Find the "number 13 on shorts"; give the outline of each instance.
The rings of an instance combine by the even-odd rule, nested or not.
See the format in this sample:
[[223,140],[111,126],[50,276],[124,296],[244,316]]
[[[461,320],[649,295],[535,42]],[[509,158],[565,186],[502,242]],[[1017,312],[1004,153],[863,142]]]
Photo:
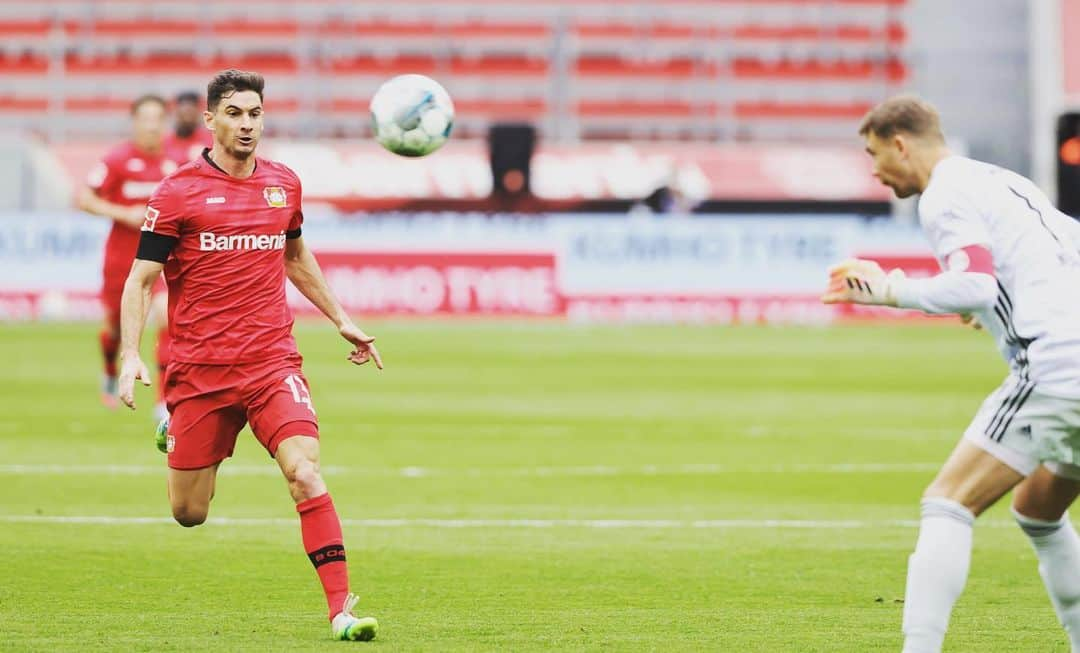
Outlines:
[[290,388],[294,399],[297,403],[305,404],[310,411],[315,414],[309,390],[305,385],[303,379],[299,375],[293,374],[288,376],[284,379],[284,383]]

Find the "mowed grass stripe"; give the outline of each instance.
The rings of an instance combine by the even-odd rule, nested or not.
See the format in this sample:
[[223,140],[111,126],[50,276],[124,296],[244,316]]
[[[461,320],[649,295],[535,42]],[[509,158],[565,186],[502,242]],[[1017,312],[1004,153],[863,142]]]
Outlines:
[[[933,462],[917,463],[843,463],[751,465],[692,464],[678,465],[645,465],[638,467],[626,467],[602,465],[557,467],[485,468],[444,468],[409,466],[395,469],[333,466],[322,466],[321,471],[326,476],[361,475],[366,476],[417,478],[434,476],[441,477],[585,477],[679,475],[766,474],[843,474],[928,472],[938,470],[942,464]],[[89,465],[31,464],[0,464],[0,475],[165,475],[165,465]],[[231,465],[225,464],[218,473],[225,476],[280,476],[280,470],[273,466]]]
[[[649,529],[806,529],[811,530],[909,528],[918,528],[919,520],[739,519],[717,520],[581,519],[446,519],[442,518],[356,519],[342,518],[342,526],[370,528],[389,528],[418,527],[458,529],[465,528],[515,529],[522,528]],[[54,524],[59,525],[108,525],[133,526],[171,524],[175,523],[171,518],[144,516],[70,515],[59,516],[40,515],[0,515],[0,523]],[[210,526],[284,526],[296,528],[296,519],[277,518],[211,517],[205,523]],[[1016,528],[1016,523],[1005,520],[983,520],[978,525],[993,528]]]

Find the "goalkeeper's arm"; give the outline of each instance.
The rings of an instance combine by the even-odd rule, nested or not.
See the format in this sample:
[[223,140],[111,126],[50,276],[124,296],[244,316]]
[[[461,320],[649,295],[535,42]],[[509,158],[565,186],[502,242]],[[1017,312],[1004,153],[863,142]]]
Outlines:
[[989,250],[980,246],[969,246],[955,252],[945,259],[949,269],[931,278],[909,279],[900,269],[893,270],[887,274],[874,261],[860,260],[846,261],[830,269],[830,283],[828,291],[822,298],[825,303],[852,303],[889,306],[916,309],[929,313],[953,313],[966,314],[991,308],[996,300],[998,289]]

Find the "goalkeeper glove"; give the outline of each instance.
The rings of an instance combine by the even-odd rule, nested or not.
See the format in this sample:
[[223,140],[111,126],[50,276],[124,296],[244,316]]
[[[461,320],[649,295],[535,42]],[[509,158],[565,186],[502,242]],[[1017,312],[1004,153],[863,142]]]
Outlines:
[[844,303],[875,305],[897,306],[896,289],[907,277],[901,269],[895,269],[886,274],[879,264],[873,261],[860,259],[849,259],[831,267],[829,271],[829,287],[821,299],[825,304]]

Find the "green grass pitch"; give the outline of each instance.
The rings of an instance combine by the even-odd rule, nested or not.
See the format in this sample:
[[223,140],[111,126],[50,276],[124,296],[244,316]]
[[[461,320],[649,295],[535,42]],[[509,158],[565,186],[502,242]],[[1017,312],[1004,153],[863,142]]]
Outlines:
[[[209,524],[189,530],[168,522],[164,461],[153,445],[150,391],[139,390],[140,411],[109,413],[97,404],[96,325],[0,325],[0,358],[5,364],[0,426],[0,649],[42,651],[310,651],[358,646],[387,651],[731,651],[735,652],[898,651],[906,559],[915,541],[918,497],[982,400],[1006,371],[986,335],[953,326],[805,328],[576,327],[547,323],[369,323],[388,367],[383,373],[346,364],[347,347],[328,326],[301,324],[298,335],[321,424],[325,475],[342,517],[352,579],[364,612],[381,620],[379,638],[370,644],[330,642],[321,590],[301,546],[296,515],[275,466],[246,430],[222,470]],[[999,504],[978,522],[970,583],[953,616],[946,651],[1067,651],[1026,541]]]

